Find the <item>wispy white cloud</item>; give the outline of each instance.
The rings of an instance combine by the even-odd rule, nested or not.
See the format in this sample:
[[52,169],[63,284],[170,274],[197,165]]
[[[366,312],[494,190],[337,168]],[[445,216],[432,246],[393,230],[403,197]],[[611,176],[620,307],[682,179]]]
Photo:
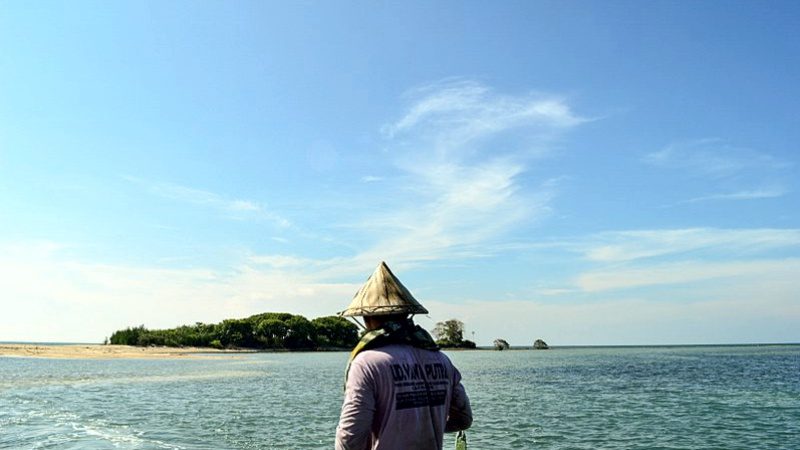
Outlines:
[[632,267],[628,266],[590,271],[579,276],[577,280],[577,285],[586,292],[595,292],[635,288],[649,286],[684,284],[710,280],[729,278],[747,278],[756,283],[766,275],[773,277],[779,274],[783,275],[786,279],[796,279],[800,274],[800,258],[738,261],[717,262],[697,261],[657,264]]
[[577,294],[578,290],[574,288],[567,288],[549,287],[544,288],[536,289],[535,294],[538,296],[545,296],[543,297],[552,296],[561,296],[573,294]]
[[537,94],[508,95],[499,93],[489,87],[471,80],[449,80],[417,88],[406,94],[411,103],[406,113],[398,120],[383,127],[384,134],[392,141],[391,150],[409,163],[400,165],[406,169],[423,164],[469,163],[475,164],[488,157],[509,157],[522,158],[549,153],[553,139],[562,133],[589,120],[576,114],[564,99],[553,95]]
[[243,218],[242,213],[248,217],[265,219],[281,227],[287,227],[291,225],[290,221],[266,208],[257,202],[250,200],[227,198],[221,195],[208,191],[188,187],[172,183],[151,181],[127,175],[122,178],[145,188],[148,193],[164,198],[180,202],[206,207],[225,214],[232,218]]
[[574,248],[579,249],[587,259],[600,262],[621,262],[670,255],[684,254],[701,250],[711,251],[716,255],[734,256],[800,246],[800,230],[794,229],[730,229],[708,228],[689,228],[687,229],[636,230],[601,233],[588,238],[588,242],[581,244],[573,244]]
[[391,179],[395,192],[390,211],[364,215],[354,226],[377,238],[374,243],[353,258],[371,265],[384,258],[402,264],[446,258],[483,255],[489,253],[505,231],[528,224],[549,214],[549,203],[558,186],[549,179],[530,179],[528,172],[535,159],[551,146],[554,138],[588,120],[574,113],[566,101],[558,97],[539,94],[508,95],[499,93],[478,82],[466,80],[449,80],[412,90],[408,95],[410,107],[398,120],[382,127],[387,139],[388,154],[392,156],[399,175]]
[[536,94],[517,96],[499,94],[489,87],[471,80],[449,80],[413,89],[408,95],[413,98],[414,103],[400,120],[384,127],[384,132],[391,137],[403,132],[421,127],[431,127],[434,133],[461,137],[455,141],[461,143],[482,135],[520,126],[526,127],[535,126],[543,129],[572,127],[588,120],[574,114],[566,103],[558,97]]
[[[681,292],[678,296],[685,296],[687,292],[698,292],[704,286],[713,286],[718,291],[733,292],[733,285],[743,288],[771,283],[790,284],[800,276],[800,260],[796,257],[800,242],[800,229],[733,229],[691,228],[693,229],[638,230],[602,233],[585,238],[585,242],[573,242],[562,247],[583,253],[585,261],[594,267],[585,268],[574,276],[572,286],[580,292],[592,294],[607,292],[621,293],[642,288],[656,287],[663,291]],[[658,297],[657,291],[649,291],[651,296]]]
[[695,203],[708,201],[725,200],[750,200],[782,197],[790,192],[786,189],[781,187],[768,187],[770,188],[765,188],[750,190],[746,190],[730,193],[716,194],[698,197],[687,200],[680,203]]
[[317,266],[319,261],[311,259],[284,255],[253,255],[246,259],[251,263],[260,266],[266,266],[276,268],[298,268],[311,265]]
[[683,169],[695,174],[717,178],[733,176],[744,171],[757,170],[774,170],[790,167],[789,163],[778,159],[766,153],[746,148],[734,146],[720,139],[701,139],[697,140],[675,143],[671,144],[659,151],[646,154],[643,160],[647,163],[660,167],[675,169]]
[[720,139],[703,139],[691,141],[679,142],[671,144],[661,150],[643,156],[643,162],[655,167],[680,171],[692,177],[705,180],[710,187],[705,189],[719,192],[697,196],[666,206],[672,206],[711,201],[742,201],[782,197],[790,192],[780,180],[786,169],[793,167],[790,162],[782,160],[764,152],[732,145]]
[[262,212],[263,208],[259,205],[251,201],[243,200],[236,200],[229,202],[228,207],[229,208],[234,211],[245,211]]

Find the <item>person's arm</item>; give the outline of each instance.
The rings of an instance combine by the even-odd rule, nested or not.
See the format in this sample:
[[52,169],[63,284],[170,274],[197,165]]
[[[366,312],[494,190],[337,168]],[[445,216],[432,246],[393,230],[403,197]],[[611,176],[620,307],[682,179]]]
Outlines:
[[468,429],[471,425],[473,420],[472,416],[472,412],[468,396],[464,387],[461,383],[461,375],[455,368],[454,385],[450,407],[445,427],[445,432],[453,432]]
[[357,357],[351,365],[348,375],[345,392],[345,396],[337,429],[335,446],[336,450],[366,450],[370,444],[372,424],[375,411],[375,400],[374,381]]

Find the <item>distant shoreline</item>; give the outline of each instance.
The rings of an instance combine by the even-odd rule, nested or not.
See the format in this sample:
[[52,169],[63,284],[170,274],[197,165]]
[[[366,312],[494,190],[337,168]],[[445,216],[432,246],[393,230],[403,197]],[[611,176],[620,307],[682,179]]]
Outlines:
[[[61,343],[42,343],[0,342],[0,357],[14,357],[68,359],[164,359],[203,358],[227,355],[262,353],[347,352],[351,349],[339,348],[328,348],[312,350],[262,349],[219,349],[203,347],[147,347],[116,345]],[[682,344],[636,345],[551,346],[550,350],[566,350],[616,348],[680,348],[703,347],[750,347],[791,346],[800,345],[800,343],[756,343],[754,344]],[[492,347],[486,346],[473,349],[442,349],[446,351],[497,351]],[[512,346],[508,351],[520,351],[525,350],[538,351],[529,346]]]

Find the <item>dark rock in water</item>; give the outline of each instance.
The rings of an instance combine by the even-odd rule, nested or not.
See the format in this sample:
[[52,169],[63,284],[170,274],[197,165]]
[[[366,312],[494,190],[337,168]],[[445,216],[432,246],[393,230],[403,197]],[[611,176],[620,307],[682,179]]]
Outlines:
[[539,339],[537,339],[533,344],[533,348],[538,350],[549,349],[549,347],[543,340]]
[[510,348],[510,346],[508,342],[503,339],[498,339],[494,340],[494,347],[495,349],[500,351],[505,350]]

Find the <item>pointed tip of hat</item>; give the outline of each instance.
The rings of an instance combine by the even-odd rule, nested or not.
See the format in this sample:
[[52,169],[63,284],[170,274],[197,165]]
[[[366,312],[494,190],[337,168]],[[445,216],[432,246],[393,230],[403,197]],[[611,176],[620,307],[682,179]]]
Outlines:
[[427,314],[428,312],[413,296],[410,291],[406,288],[392,272],[385,261],[381,261],[376,269],[356,294],[347,309],[339,313],[340,316],[365,316],[399,314]]

